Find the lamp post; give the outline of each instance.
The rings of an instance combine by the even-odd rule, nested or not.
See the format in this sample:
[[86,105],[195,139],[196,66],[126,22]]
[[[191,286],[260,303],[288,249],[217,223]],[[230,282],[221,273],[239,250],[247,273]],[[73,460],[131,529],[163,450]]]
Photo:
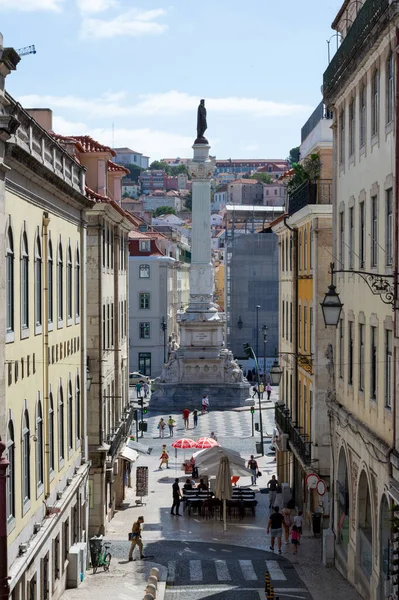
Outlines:
[[168,362],[167,361],[166,352],[166,341],[167,327],[167,323],[164,316],[163,318],[162,316],[161,327],[161,328],[163,332],[163,337],[164,357],[164,363]]
[[241,330],[243,326],[243,322],[241,316],[242,315],[240,315],[237,322],[238,329],[240,329]]
[[264,346],[264,360],[263,377],[265,387],[266,385],[266,372],[267,374],[266,367],[266,354],[267,336],[268,326],[264,325],[263,325],[262,329]]
[[261,307],[262,306],[258,305],[256,307],[256,357],[259,357],[259,310]]
[[259,387],[260,382],[258,361],[257,356],[252,348],[247,342],[244,346],[244,351],[247,357],[253,359],[255,363],[255,366],[257,378],[257,387],[259,414],[259,421],[261,441],[261,455],[264,456],[263,428],[262,414],[261,405],[261,401]]
[[8,600],[10,594],[8,570],[8,559],[7,536],[7,491],[6,487],[7,473],[7,469],[9,465],[9,461],[4,455],[6,451],[6,445],[0,438],[0,554],[1,558],[0,563],[0,600]]

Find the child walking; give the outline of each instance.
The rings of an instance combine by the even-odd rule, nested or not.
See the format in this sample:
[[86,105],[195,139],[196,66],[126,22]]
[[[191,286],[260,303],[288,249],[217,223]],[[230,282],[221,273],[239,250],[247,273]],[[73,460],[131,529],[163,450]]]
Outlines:
[[292,549],[293,554],[297,554],[299,543],[300,545],[300,536],[298,531],[298,527],[295,525],[293,525],[291,533],[291,537]]
[[303,511],[299,510],[297,515],[294,518],[294,525],[296,525],[298,530],[299,538],[299,540],[302,534]]

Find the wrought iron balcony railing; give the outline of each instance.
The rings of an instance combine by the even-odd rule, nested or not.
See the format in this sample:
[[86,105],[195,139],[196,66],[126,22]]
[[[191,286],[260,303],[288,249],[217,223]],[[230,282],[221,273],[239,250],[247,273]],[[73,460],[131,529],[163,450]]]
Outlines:
[[114,459],[117,454],[120,450],[123,443],[123,441],[126,436],[126,428],[125,423],[121,423],[120,427],[116,432],[113,438],[108,451],[108,455]]
[[296,452],[303,462],[303,463],[307,465],[311,464],[311,443],[305,435],[301,434],[300,429],[292,421],[289,410],[283,404],[276,404],[275,409],[275,421],[282,432],[288,435],[289,444]]
[[389,10],[390,0],[366,0],[357,15],[347,34],[323,75],[323,91],[324,101],[327,103],[337,86],[342,85],[343,81],[356,67],[356,58],[361,55],[362,48],[366,49],[372,44],[374,36],[378,35],[379,31],[378,23],[384,24],[389,18]]
[[288,212],[290,215],[295,213],[305,206],[313,204],[332,204],[332,180],[326,179],[320,179],[315,181],[305,181],[289,195],[288,204]]

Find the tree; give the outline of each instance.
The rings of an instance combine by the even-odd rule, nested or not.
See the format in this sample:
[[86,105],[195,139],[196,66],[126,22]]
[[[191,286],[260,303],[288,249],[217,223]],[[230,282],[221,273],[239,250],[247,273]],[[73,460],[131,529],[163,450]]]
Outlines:
[[316,153],[307,157],[300,163],[293,163],[292,168],[294,172],[287,183],[287,190],[288,194],[292,193],[299,186],[306,181],[315,181],[320,177],[321,163],[319,155]]
[[293,166],[294,164],[299,162],[300,158],[300,150],[299,146],[297,147],[295,147],[290,150],[287,160],[290,166]]
[[138,183],[138,178],[141,173],[144,169],[138,165],[134,164],[126,164],[128,165],[124,165],[130,172],[130,178],[128,175],[127,178],[128,178],[137,183]]
[[149,167],[152,170],[162,170],[167,174],[169,175],[170,173],[170,167],[166,162],[160,161],[156,161],[156,160],[152,162]]
[[255,179],[260,182],[266,184],[272,184],[274,181],[273,176],[269,174],[271,173],[262,172],[258,172],[260,173],[255,173],[249,178],[254,179]]
[[184,201],[186,210],[191,211],[192,211],[192,191],[190,190],[188,195],[186,196]]
[[182,164],[181,165],[173,166],[170,169],[170,175],[175,177],[176,176],[179,174],[184,174],[188,175],[188,171],[186,165]]
[[167,215],[171,214],[176,215],[176,213],[175,209],[172,208],[167,206],[161,206],[154,210],[152,214],[153,217],[157,217],[161,215]]

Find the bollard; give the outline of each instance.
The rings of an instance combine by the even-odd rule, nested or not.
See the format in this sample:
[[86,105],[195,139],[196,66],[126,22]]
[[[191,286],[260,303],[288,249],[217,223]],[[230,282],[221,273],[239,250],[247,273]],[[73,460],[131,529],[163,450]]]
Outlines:
[[274,588],[272,587],[270,587],[270,589],[267,595],[268,600],[275,600],[274,593]]
[[156,590],[158,585],[158,580],[155,576],[151,575],[148,577],[147,584],[153,584]]
[[146,594],[151,594],[155,599],[156,597],[156,587],[152,584],[148,583],[145,590]]
[[143,599],[144,600],[155,600],[154,596],[150,593],[146,593]]
[[160,573],[158,568],[154,567],[150,569],[150,576],[152,576],[156,577],[159,582],[160,579]]

